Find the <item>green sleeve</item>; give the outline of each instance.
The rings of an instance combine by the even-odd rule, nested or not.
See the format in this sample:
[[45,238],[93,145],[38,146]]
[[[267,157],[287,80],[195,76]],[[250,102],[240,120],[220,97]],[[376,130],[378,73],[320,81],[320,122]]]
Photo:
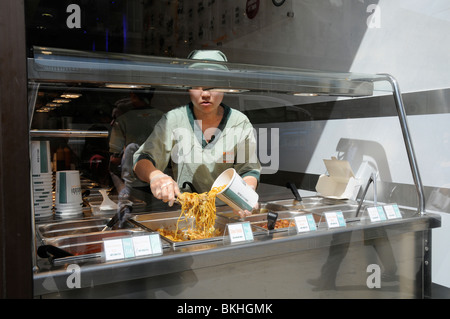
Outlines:
[[164,171],[167,166],[170,159],[172,141],[171,140],[171,130],[168,124],[167,117],[165,114],[156,125],[152,133],[136,152],[133,157],[134,161],[134,166],[138,160],[147,159],[151,161],[158,170]]

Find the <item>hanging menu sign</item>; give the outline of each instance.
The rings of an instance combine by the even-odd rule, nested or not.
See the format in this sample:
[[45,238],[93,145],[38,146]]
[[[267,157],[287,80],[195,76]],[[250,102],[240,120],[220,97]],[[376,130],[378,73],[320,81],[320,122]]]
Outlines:
[[112,239],[104,239],[103,242],[105,258],[106,261],[110,261],[117,260],[139,257],[158,255],[162,254],[162,247],[159,234],[156,233],[154,234]]

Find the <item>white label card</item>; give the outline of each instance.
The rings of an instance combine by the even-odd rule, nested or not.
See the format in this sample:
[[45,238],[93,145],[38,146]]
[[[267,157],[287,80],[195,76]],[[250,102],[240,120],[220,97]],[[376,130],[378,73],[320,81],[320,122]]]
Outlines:
[[368,207],[367,210],[369,217],[372,223],[373,222],[384,221],[386,220],[386,216],[382,206],[376,206],[372,207]]
[[383,206],[385,212],[388,219],[393,219],[402,218],[402,216],[398,207],[398,205],[394,204],[390,205],[387,205]]
[[303,232],[313,231],[317,229],[316,226],[314,219],[311,213],[308,215],[296,216],[294,217],[296,228],[296,229],[298,233]]
[[345,219],[344,219],[342,211],[338,211],[334,212],[326,212],[325,215],[328,226],[328,228],[334,228],[341,227],[345,227],[346,225]]
[[112,239],[108,240],[104,240],[104,248],[105,256],[106,260],[110,261],[113,260],[123,259],[125,255],[124,254],[123,248],[122,239]]
[[228,228],[230,241],[233,243],[247,241],[252,241],[253,239],[253,234],[250,223],[248,222],[243,222],[241,223],[236,223],[228,224],[227,226]]
[[115,239],[107,239],[103,240],[104,249],[105,257],[106,261],[125,259],[144,256],[157,255],[162,253],[162,248],[159,234],[149,234],[151,235],[146,235],[130,237]]

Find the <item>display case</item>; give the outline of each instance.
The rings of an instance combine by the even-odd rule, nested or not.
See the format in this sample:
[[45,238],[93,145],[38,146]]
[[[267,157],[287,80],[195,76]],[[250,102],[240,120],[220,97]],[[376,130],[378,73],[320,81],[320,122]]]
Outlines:
[[[423,297],[429,294],[431,229],[440,226],[440,217],[425,212],[423,188],[408,127],[406,114],[398,84],[393,76],[327,72],[267,66],[144,56],[74,51],[36,47],[33,58],[28,58],[30,141],[48,142],[52,171],[79,170],[81,178],[81,190],[86,196],[79,215],[48,215],[42,219],[34,209],[36,248],[44,247],[35,258],[35,295],[45,297],[112,297],[118,295],[157,297],[279,298],[318,297]],[[113,197],[118,183],[111,174],[109,140],[114,109],[129,102],[130,93],[150,97],[152,107],[164,112],[189,101],[188,90],[197,87],[226,93],[224,103],[245,113],[255,126],[264,175],[276,176],[278,167],[265,158],[278,151],[281,166],[286,155],[280,136],[268,134],[266,129],[283,127],[283,138],[290,138],[288,149],[294,149],[300,140],[307,139],[312,130],[299,135],[287,134],[290,126],[313,122],[315,114],[324,104],[349,99],[357,102],[365,99],[391,96],[395,103],[398,131],[397,139],[406,155],[402,165],[410,170],[417,202],[413,207],[394,202],[388,196],[384,196],[382,167],[363,167],[351,195],[321,194],[314,183],[307,189],[291,187],[292,192],[283,185],[270,184],[270,177],[259,185],[260,209],[247,219],[238,219],[227,205],[218,207],[217,222],[223,232],[212,241],[195,241],[179,245],[161,236],[157,242],[158,254],[109,260],[106,249],[109,237],[135,239],[142,236],[157,234],[158,225],[176,221],[180,211],[139,197],[133,199],[144,206],[121,229],[105,230],[112,216],[95,216],[90,204],[98,189],[107,189]],[[366,277],[372,264],[394,283],[375,290],[378,280],[371,285]],[[250,228],[250,239],[235,243],[228,230],[231,224]],[[73,264],[81,269],[80,287],[73,289],[67,285],[68,266]],[[364,286],[357,289],[336,289],[336,274],[340,268],[345,268],[344,274],[338,277],[342,285]],[[274,229],[269,229],[269,212],[275,212],[279,220]],[[290,118],[288,128],[277,122],[280,113]],[[298,158],[299,162],[313,160],[312,153],[305,152],[310,158]],[[50,277],[55,283],[51,288],[46,285]],[[330,279],[322,282],[313,278],[318,276]],[[327,165],[327,177],[335,178]],[[330,149],[328,153],[331,157],[336,150]],[[337,132],[341,137],[345,138],[345,132]],[[307,147],[314,148],[314,140]]]

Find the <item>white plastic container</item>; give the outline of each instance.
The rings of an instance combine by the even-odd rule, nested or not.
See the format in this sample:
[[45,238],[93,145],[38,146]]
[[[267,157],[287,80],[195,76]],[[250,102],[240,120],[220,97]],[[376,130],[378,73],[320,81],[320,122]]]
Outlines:
[[215,181],[212,188],[219,187],[226,185],[226,186],[222,191],[217,194],[217,197],[228,205],[235,210],[246,210],[251,211],[255,207],[258,202],[259,196],[252,188],[245,183],[245,182],[233,168],[229,168],[222,173]]
[[330,160],[323,160],[328,171],[329,175],[322,174],[319,179],[316,185],[316,190],[321,196],[336,199],[353,199],[356,195],[361,185],[360,181],[355,177],[348,161],[338,160],[334,157]]

